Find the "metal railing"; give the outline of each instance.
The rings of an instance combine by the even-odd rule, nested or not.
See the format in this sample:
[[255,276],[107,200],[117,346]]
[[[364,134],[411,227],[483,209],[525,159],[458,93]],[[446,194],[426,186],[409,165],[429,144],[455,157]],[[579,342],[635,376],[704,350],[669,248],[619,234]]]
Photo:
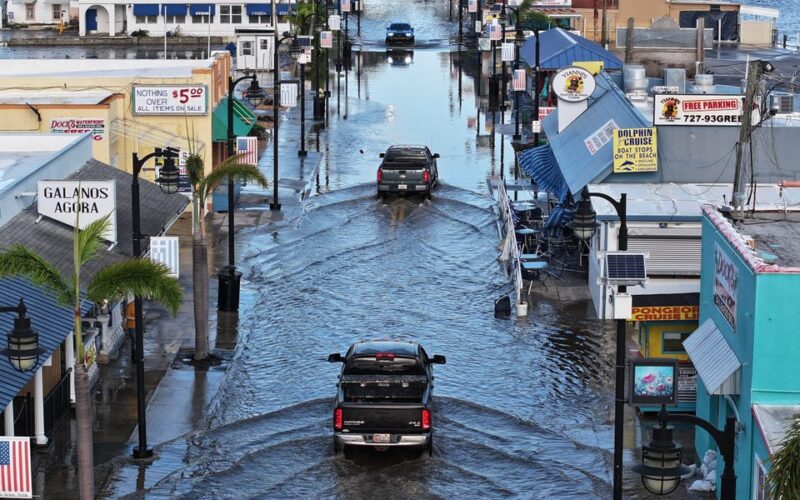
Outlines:
[[44,400],[44,416],[45,434],[49,436],[56,424],[70,406],[70,386],[69,384],[72,368],[69,368],[65,373],[59,382],[47,396]]
[[503,222],[503,249],[500,258],[506,265],[506,271],[511,265],[511,276],[514,283],[516,299],[516,303],[520,304],[524,303],[522,296],[523,283],[520,263],[519,248],[516,239],[515,227],[512,212],[511,204],[505,186],[504,179],[498,178],[497,199],[500,210],[500,216]]

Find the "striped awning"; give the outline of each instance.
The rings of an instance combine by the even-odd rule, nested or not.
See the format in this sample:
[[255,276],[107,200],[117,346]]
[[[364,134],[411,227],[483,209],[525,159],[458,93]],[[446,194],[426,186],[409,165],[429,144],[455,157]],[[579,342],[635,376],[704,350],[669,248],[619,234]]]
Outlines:
[[682,343],[696,370],[709,394],[719,395],[724,394],[738,394],[738,389],[735,378],[742,364],[716,325],[712,318],[708,318]]
[[561,202],[565,201],[569,193],[569,189],[563,176],[557,161],[549,144],[522,151],[519,156],[519,164],[521,169],[528,175],[533,178],[541,191],[551,193]]

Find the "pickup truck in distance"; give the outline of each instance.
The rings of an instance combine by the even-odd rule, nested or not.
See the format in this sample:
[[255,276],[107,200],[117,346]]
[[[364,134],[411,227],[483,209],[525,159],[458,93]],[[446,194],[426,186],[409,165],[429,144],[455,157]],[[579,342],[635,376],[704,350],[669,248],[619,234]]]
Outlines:
[[355,447],[369,447],[380,451],[397,447],[408,447],[426,450],[432,455],[433,437],[433,416],[432,397],[433,381],[432,364],[445,364],[446,358],[440,355],[429,357],[421,345],[404,341],[381,340],[357,342],[351,346],[345,356],[335,352],[328,357],[328,362],[343,362],[333,406],[334,452],[349,455],[348,451]]

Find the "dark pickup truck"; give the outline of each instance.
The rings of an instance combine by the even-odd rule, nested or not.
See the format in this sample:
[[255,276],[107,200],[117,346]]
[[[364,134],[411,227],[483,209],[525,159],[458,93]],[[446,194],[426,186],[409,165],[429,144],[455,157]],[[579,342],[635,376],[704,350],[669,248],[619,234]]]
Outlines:
[[352,447],[370,447],[380,451],[394,447],[410,447],[425,449],[432,455],[433,437],[432,392],[434,379],[431,364],[445,364],[445,357],[440,355],[429,357],[422,347],[410,341],[360,341],[351,346],[345,356],[335,352],[328,357],[328,362],[343,362],[333,406],[334,452],[347,454]]

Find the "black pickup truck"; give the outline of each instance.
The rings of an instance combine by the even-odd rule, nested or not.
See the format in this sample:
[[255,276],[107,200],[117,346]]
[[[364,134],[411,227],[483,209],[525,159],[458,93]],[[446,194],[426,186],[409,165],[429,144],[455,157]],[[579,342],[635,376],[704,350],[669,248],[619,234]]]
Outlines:
[[351,346],[345,356],[335,352],[328,357],[328,362],[343,362],[333,406],[334,452],[349,455],[348,450],[354,447],[369,447],[381,451],[394,447],[411,447],[426,450],[432,455],[433,438],[432,397],[433,381],[432,364],[445,364],[445,357],[440,355],[429,357],[421,346],[412,342],[382,340],[378,341],[361,341]]

